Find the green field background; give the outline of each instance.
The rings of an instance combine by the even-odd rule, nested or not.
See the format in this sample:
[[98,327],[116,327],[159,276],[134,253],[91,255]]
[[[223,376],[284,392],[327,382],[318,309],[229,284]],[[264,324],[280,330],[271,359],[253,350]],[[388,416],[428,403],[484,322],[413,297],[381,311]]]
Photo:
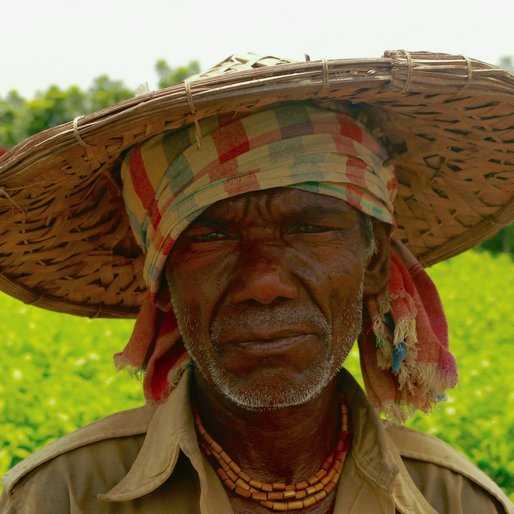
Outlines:
[[[112,354],[122,349],[130,334],[134,321],[104,320],[90,320],[49,312],[25,305],[0,293],[0,475],[41,446],[98,418],[119,410],[135,407],[143,403],[141,383],[122,372],[117,374],[112,364]],[[514,500],[514,361],[512,348],[514,332],[512,313],[514,294],[514,262],[506,255],[493,256],[485,252],[468,252],[429,270],[439,288],[449,321],[451,346],[459,364],[460,385],[449,394],[448,400],[427,416],[419,416],[409,422],[411,426],[440,437],[465,454],[499,484]],[[358,375],[358,356],[354,351],[347,361],[347,368]]]

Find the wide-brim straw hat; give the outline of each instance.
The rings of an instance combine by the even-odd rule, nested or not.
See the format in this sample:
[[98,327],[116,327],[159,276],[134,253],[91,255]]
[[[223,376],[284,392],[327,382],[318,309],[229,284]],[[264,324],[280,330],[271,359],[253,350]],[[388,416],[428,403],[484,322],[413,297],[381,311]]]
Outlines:
[[399,188],[395,204],[397,225],[393,231],[426,267],[455,255],[490,237],[514,218],[514,76],[494,66],[467,57],[418,52],[395,51],[376,59],[351,59],[296,62],[270,57],[232,56],[209,71],[179,85],[145,94],[32,136],[0,157],[0,289],[24,302],[57,311],[95,317],[135,317],[147,291],[141,275],[144,258],[133,237],[124,208],[116,171],[122,153],[129,147],[163,131],[175,129],[214,114],[257,110],[279,102],[307,100],[343,102],[360,105],[376,135],[385,141],[396,164]]

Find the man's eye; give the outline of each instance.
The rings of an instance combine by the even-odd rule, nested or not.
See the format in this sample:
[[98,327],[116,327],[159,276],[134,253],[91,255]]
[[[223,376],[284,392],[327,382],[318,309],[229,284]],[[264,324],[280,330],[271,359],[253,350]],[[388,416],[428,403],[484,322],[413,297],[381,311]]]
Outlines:
[[217,231],[216,231],[204,234],[199,234],[191,236],[191,241],[196,242],[206,242],[219,241],[227,239],[227,234]]
[[310,224],[301,224],[293,227],[290,232],[293,233],[304,233],[311,234],[327,232],[333,230],[332,228]]

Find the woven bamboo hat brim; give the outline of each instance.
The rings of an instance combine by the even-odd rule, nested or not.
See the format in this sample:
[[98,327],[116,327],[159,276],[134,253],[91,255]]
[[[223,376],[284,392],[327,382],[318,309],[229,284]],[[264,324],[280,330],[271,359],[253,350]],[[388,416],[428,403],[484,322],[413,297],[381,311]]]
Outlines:
[[461,56],[399,51],[386,53],[384,58],[295,62],[270,57],[234,56],[184,84],[149,93],[30,137],[0,158],[0,289],[26,303],[62,312],[88,316],[135,317],[146,291],[141,272],[144,258],[134,240],[124,208],[115,171],[122,151],[164,130],[174,129],[216,113],[250,111],[279,102],[311,99],[361,104],[375,135],[385,140],[395,160],[400,186],[395,204],[397,223],[394,236],[401,239],[425,266],[452,257],[496,233],[514,218],[514,76],[496,67]]

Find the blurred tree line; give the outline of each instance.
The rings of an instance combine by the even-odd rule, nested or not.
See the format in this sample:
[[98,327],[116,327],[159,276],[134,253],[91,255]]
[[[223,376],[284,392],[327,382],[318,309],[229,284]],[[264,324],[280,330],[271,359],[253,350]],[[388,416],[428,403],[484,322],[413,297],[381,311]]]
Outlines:
[[[127,87],[122,81],[112,79],[107,75],[101,75],[95,79],[89,88],[85,91],[76,86],[71,86],[66,89],[62,89],[55,85],[51,85],[46,91],[38,91],[33,99],[25,99],[15,90],[10,91],[5,97],[0,97],[0,147],[9,148],[29,136],[43,130],[69,121],[80,115],[91,113],[134,96],[135,92]],[[158,77],[158,85],[160,89],[179,83],[189,76],[200,72],[198,61],[192,61],[187,65],[173,68],[164,60],[159,60],[155,67]]]
[[[107,75],[99,75],[87,90],[83,90],[76,86],[70,86],[66,90],[52,84],[47,90],[37,92],[33,99],[25,99],[15,90],[10,91],[5,97],[0,97],[0,156],[9,148],[29,136],[43,130],[69,121],[80,115],[91,113],[134,96],[136,92],[130,89],[121,80],[113,80]],[[199,62],[194,60],[183,66],[171,67],[165,59],[156,61],[155,68],[158,78],[158,87],[162,89],[179,83],[188,77],[200,72]],[[514,224],[510,224],[491,239],[482,243],[481,248],[495,253],[504,252],[514,256]],[[514,73],[514,56],[503,56],[497,65]]]

